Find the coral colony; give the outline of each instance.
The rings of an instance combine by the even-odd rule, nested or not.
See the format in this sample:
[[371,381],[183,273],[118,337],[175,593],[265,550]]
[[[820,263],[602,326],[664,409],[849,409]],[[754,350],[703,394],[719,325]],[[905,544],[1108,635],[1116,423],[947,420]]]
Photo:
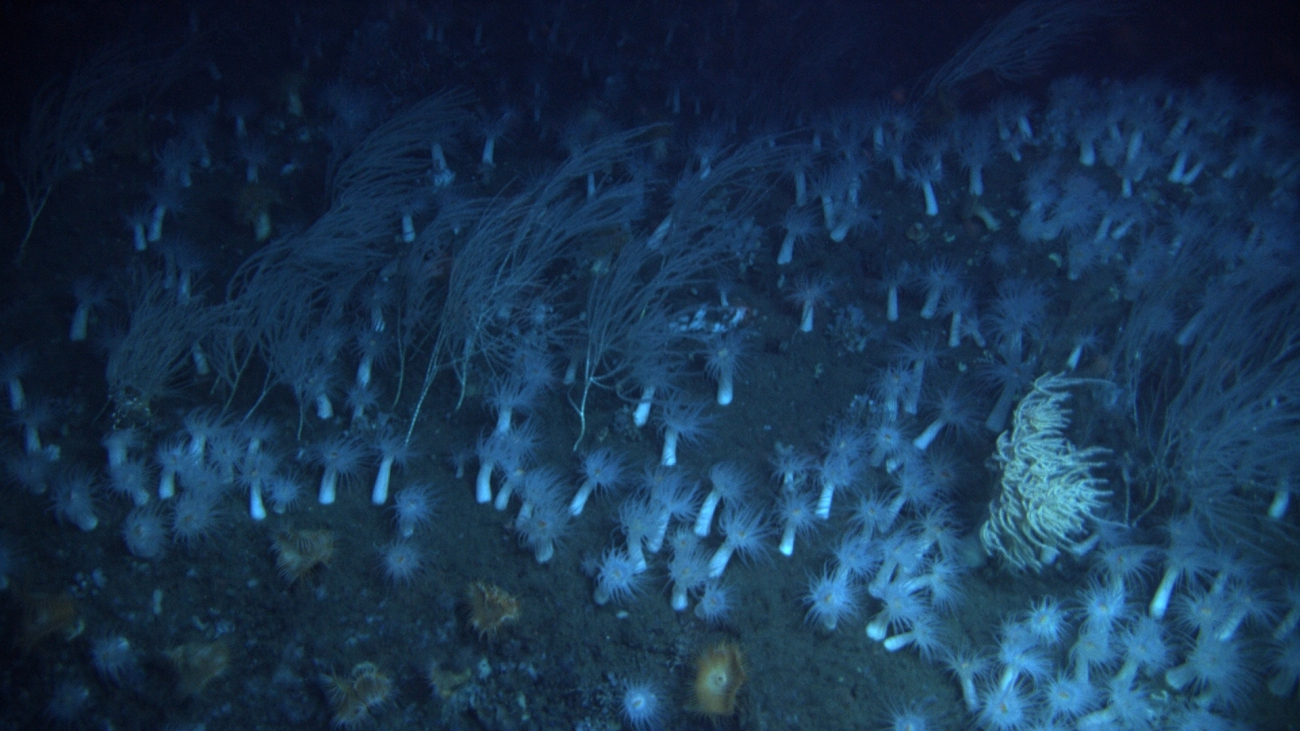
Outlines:
[[[1292,483],[1300,481],[1300,156],[1293,100],[1258,79],[1149,59],[1141,44],[1169,9],[1102,0],[967,4],[934,40],[920,8],[803,3],[439,2],[270,4],[247,19],[195,2],[184,19],[135,17],[115,38],[81,39],[79,67],[52,69],[14,131],[6,204],[12,257],[0,353],[6,510],[0,516],[0,596],[10,650],[0,725],[17,728],[952,729],[1282,729],[1300,715],[1300,570]],[[1101,47],[1128,60],[1096,66]]]

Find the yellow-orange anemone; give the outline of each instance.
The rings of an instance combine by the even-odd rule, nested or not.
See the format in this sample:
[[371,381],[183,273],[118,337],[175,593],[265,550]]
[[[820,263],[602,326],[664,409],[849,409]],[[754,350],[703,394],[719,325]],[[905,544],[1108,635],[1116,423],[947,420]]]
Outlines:
[[694,686],[694,702],[691,710],[705,715],[719,717],[732,715],[735,711],[737,693],[747,678],[744,666],[744,659],[739,647],[731,643],[721,643],[702,652],[697,659],[697,670]]

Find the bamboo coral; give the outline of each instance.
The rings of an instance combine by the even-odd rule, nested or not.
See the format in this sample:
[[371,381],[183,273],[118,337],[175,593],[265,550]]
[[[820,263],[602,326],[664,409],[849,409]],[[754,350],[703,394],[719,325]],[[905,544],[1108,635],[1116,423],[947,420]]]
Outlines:
[[1091,471],[1104,463],[1099,457],[1109,451],[1098,446],[1080,450],[1064,436],[1071,412],[1063,407],[1071,394],[1065,389],[1082,381],[1047,373],[1035,381],[1031,392],[1022,399],[1015,412],[1013,430],[999,435],[997,459],[1002,468],[1001,492],[990,505],[990,516],[981,529],[981,542],[990,555],[997,554],[1017,569],[1033,568],[1035,572],[1052,563],[1062,548],[1081,555],[1095,542],[1085,535],[1087,521],[1098,519],[1097,513],[1111,497],[1104,480],[1093,476]]

